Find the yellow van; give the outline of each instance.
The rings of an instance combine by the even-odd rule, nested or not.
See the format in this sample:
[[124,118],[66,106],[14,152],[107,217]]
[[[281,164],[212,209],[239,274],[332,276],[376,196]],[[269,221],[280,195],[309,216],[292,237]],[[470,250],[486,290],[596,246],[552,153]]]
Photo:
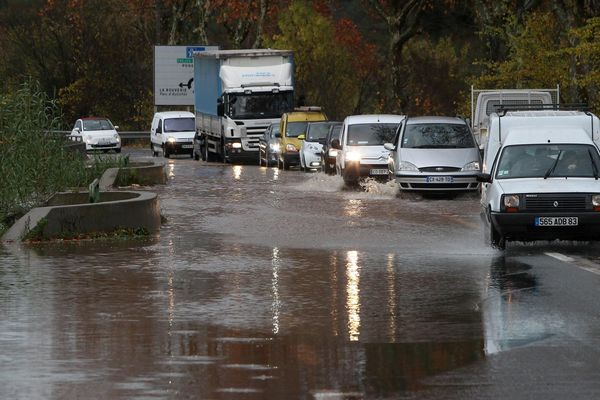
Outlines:
[[293,112],[284,113],[281,118],[280,127],[280,150],[278,162],[278,168],[287,170],[292,166],[296,166],[300,165],[299,151],[301,146],[301,141],[304,140],[307,126],[309,122],[326,121],[327,117],[322,111],[321,107],[310,106],[308,107],[296,107]]

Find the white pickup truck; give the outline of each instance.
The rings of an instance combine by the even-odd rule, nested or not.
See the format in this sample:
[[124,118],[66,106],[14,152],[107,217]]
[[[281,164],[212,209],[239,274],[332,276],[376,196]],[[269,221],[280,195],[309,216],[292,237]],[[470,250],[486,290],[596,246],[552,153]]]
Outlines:
[[491,246],[504,249],[507,241],[566,240],[600,240],[600,121],[596,115],[582,111],[533,110],[523,111],[501,111],[490,115],[490,120],[482,173],[477,177],[482,184],[480,204],[482,220],[485,226],[486,239]]

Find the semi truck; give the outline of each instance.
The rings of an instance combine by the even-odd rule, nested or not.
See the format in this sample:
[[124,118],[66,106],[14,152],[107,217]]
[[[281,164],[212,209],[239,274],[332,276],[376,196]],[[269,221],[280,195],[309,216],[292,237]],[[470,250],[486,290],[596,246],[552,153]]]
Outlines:
[[194,87],[196,126],[193,155],[195,159],[201,158],[205,161],[238,162],[246,160],[257,161],[259,138],[271,124],[279,122],[282,114],[292,110],[294,105],[293,52],[286,50],[264,49],[249,49],[247,50],[218,50],[194,54]]

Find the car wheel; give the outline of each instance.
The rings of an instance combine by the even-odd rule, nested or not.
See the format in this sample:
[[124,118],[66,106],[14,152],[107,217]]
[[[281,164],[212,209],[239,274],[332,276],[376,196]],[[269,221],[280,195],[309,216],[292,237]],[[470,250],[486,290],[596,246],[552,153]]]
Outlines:
[[170,154],[168,150],[167,149],[166,145],[163,145],[163,157],[165,158],[169,158],[170,156]]
[[282,159],[278,159],[277,161],[277,165],[278,169],[281,169],[279,170],[283,169],[283,164],[281,160]]
[[490,223],[489,239],[489,243],[492,248],[495,248],[500,250],[504,250],[506,247],[506,241],[504,237],[495,229],[492,223]]
[[193,157],[195,161],[199,161],[200,160],[200,156],[194,149],[193,152]]
[[289,163],[286,163],[284,158],[282,162],[283,166],[284,171],[285,170],[289,170],[290,168],[290,167]]
[[118,148],[116,149],[115,150],[116,153],[121,153],[122,148],[121,150],[121,148]]

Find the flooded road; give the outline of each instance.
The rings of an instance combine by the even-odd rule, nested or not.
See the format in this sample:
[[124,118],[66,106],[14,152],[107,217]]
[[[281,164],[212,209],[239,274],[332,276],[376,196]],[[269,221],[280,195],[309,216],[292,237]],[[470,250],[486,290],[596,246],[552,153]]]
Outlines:
[[600,396],[599,322],[600,248],[596,245],[515,245],[503,255],[483,245],[476,198],[430,199],[397,197],[393,185],[371,183],[363,190],[346,190],[340,178],[253,166],[208,165],[185,158],[167,160],[168,184],[149,189],[158,193],[165,222],[159,236],[141,240],[101,240],[4,247],[0,251],[0,398],[23,399],[259,399],[538,398],[592,398]]

